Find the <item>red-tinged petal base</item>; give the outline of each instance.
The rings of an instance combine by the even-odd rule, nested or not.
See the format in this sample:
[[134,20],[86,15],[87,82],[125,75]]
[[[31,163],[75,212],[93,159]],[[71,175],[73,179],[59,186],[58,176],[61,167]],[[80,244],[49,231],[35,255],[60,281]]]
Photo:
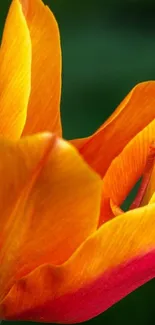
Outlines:
[[134,290],[155,277],[155,249],[147,254],[131,261],[126,264],[116,268],[110,273],[105,274],[96,280],[88,286],[81,289],[76,292],[64,296],[52,301],[48,300],[44,306],[39,306],[36,308],[21,313],[17,309],[16,314],[8,315],[4,304],[4,312],[7,320],[28,320],[44,322],[73,323],[79,323],[92,318],[100,314]]

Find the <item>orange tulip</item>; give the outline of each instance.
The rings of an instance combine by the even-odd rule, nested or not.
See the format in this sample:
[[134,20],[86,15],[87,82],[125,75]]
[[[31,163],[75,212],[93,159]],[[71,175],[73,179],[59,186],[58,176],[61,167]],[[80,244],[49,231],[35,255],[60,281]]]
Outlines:
[[[27,320],[66,323],[77,323],[94,317],[155,276],[155,145],[155,81],[138,84],[127,96],[112,115],[95,134],[87,138],[67,142],[61,138],[60,105],[61,79],[61,52],[58,26],[50,10],[39,0],[13,0],[6,22],[1,46],[0,61],[0,190],[0,318],[10,320]],[[124,213],[119,207],[142,174],[143,178],[138,195],[129,211]]]

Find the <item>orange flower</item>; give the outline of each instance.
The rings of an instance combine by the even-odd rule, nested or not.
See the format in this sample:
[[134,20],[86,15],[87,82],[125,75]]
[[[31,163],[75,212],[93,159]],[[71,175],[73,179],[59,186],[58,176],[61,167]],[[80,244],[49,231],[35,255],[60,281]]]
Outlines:
[[[0,177],[1,181],[0,196],[0,319],[27,320],[66,323],[75,323],[87,320],[102,312],[132,291],[155,276],[155,169],[154,165],[155,155],[154,141],[155,137],[155,81],[140,83],[132,90],[109,119],[101,127],[96,133],[87,138],[67,142],[61,138],[60,105],[61,79],[61,53],[58,26],[50,10],[39,0],[13,0],[5,26],[1,48],[0,73]],[[144,174],[143,180],[137,198],[134,202],[132,209],[125,213],[119,208],[136,182]]]

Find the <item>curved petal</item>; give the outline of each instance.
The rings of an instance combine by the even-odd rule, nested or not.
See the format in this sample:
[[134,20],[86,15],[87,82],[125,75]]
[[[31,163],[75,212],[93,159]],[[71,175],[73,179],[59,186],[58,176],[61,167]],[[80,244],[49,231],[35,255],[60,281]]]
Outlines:
[[42,266],[38,268],[25,277],[21,278],[12,288],[0,305],[0,316],[5,319],[15,319],[67,323],[75,323],[84,321],[99,314],[105,310],[141,285],[155,276],[155,204],[151,204],[146,207],[133,210],[122,215],[105,224],[84,242],[81,246],[67,262],[58,267],[47,265]]
[[108,221],[108,220],[117,216],[125,212],[111,200],[110,197],[105,197],[103,191],[102,192],[102,197],[100,209],[100,216],[99,220],[98,227],[100,227],[102,223]]
[[43,131],[51,131],[61,136],[60,106],[61,86],[61,52],[59,30],[55,19],[52,13],[46,5],[40,0],[20,0],[25,14],[25,18],[29,29],[32,46],[32,85],[30,98],[29,102],[27,119],[23,134],[25,135]]
[[148,82],[141,83],[134,87],[131,91],[118,107],[116,111],[112,115],[101,127],[98,131],[88,138],[75,140],[72,140],[73,145],[76,146],[84,158],[95,171],[96,171],[103,177],[112,161],[123,149],[131,139],[135,136],[152,121],[155,117],[155,81],[150,81]]
[[22,10],[22,8],[18,0],[13,0],[12,4],[9,11],[4,30],[0,52],[0,134],[4,135],[8,138],[15,139],[19,138],[22,132],[25,123],[27,111],[27,107],[29,98],[30,91],[31,75],[31,44],[29,32],[27,26]]
[[[121,205],[124,200],[135,184],[142,175],[146,165],[147,159],[149,152],[149,148],[152,142],[155,138],[155,119],[143,130],[135,137],[131,140],[120,154],[114,159],[109,168],[103,180],[103,191],[102,208],[102,212],[106,206],[107,197],[110,197],[117,206]],[[100,219],[100,225],[112,216],[107,216],[103,213]]]
[[[99,215],[101,195],[101,179],[89,167],[81,158],[75,148],[68,143],[53,136],[48,135],[47,140],[46,149],[38,164],[23,187],[21,187],[20,180],[28,173],[29,163],[34,164],[35,157],[34,147],[37,147],[37,156],[39,150],[40,142],[36,136],[21,140],[14,151],[14,143],[11,147],[6,142],[4,152],[4,143],[0,144],[0,159],[1,165],[0,174],[2,191],[1,195],[5,196],[5,204],[9,206],[8,197],[10,200],[10,190],[11,184],[20,183],[20,194],[18,186],[18,196],[14,202],[9,213],[8,222],[4,221],[4,238],[0,252],[0,300],[7,293],[10,287],[18,277],[29,272],[41,264],[49,262],[55,264],[59,264],[67,260],[79,245],[93,232],[97,229]],[[44,140],[44,135],[40,135],[41,139]],[[41,143],[41,152],[42,150],[42,141]]]

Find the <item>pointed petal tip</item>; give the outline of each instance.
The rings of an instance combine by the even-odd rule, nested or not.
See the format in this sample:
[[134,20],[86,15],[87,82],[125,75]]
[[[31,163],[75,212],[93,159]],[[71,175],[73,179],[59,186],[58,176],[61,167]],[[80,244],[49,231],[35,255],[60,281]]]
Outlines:
[[[31,93],[27,113],[27,118],[24,130],[23,131],[23,135],[32,134],[39,132],[43,132],[47,130],[54,132],[61,136],[62,134],[60,111],[61,85],[61,64],[62,66],[60,37],[58,25],[56,20],[51,10],[40,0],[20,0],[25,14],[26,11],[26,21],[30,34],[32,49],[32,58],[33,56],[31,74]],[[44,67],[44,73],[40,75],[41,67]],[[52,61],[52,65],[48,63]],[[39,61],[38,58],[38,52],[39,54]]]

